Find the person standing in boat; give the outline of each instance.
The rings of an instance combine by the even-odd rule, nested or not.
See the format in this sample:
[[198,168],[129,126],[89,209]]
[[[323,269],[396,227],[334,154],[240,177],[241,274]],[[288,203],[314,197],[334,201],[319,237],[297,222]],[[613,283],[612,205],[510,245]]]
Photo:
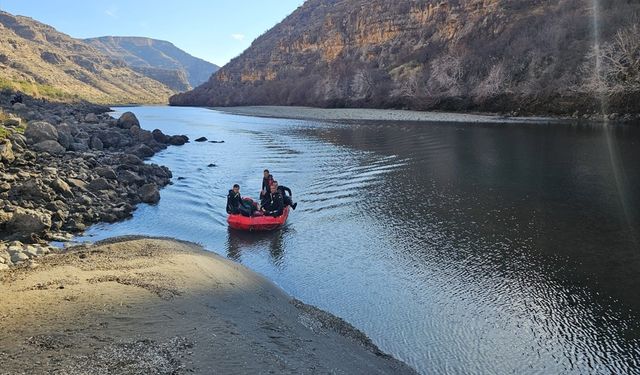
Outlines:
[[261,187],[260,197],[261,199],[270,193],[270,187],[274,180],[268,169],[265,169],[263,172],[262,189]]
[[266,215],[270,215],[276,217],[282,215],[284,208],[284,203],[283,196],[277,188],[277,182],[273,180],[273,184],[271,184],[269,193],[265,194],[261,202],[261,206]]
[[240,213],[240,208],[242,204],[242,198],[240,194],[240,187],[238,184],[234,184],[232,189],[228,192],[226,210],[228,214],[236,214]]

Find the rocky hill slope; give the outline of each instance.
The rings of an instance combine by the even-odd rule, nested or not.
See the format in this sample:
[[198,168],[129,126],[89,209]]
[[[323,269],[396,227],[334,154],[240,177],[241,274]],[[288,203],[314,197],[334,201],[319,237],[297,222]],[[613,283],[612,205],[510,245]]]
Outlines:
[[523,1],[501,0],[404,0],[393,2],[381,0],[309,0],[279,24],[255,40],[249,49],[214,74],[208,82],[189,92],[176,95],[169,100],[172,105],[230,106],[235,105],[300,105],[342,107],[381,107],[527,113],[578,114],[587,115],[600,111],[603,102],[606,111],[631,113],[640,111],[640,31],[634,18],[640,9],[640,3],[626,0],[545,0]]
[[209,78],[219,67],[204,60],[195,57],[178,48],[171,43],[166,41],[140,37],[123,37],[107,36],[103,37],[86,39],[85,41],[110,56],[124,60],[133,69],[159,81],[177,91],[185,91],[206,82]]
[[0,88],[8,88],[25,92],[33,95],[62,100],[84,99],[96,103],[166,103],[167,98],[174,92],[159,82],[129,68],[124,62],[107,56],[88,44],[64,34],[49,26],[26,17],[16,16],[0,11]]

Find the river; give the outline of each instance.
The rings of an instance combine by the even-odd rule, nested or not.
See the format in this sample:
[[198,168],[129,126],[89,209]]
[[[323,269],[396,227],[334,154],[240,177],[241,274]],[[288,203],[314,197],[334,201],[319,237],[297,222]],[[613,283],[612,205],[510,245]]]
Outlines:
[[[141,205],[129,221],[92,226],[79,241],[131,234],[167,236],[199,243],[268,277],[292,296],[336,314],[366,333],[379,347],[425,374],[530,374],[640,373],[640,160],[640,127],[557,124],[475,124],[432,122],[323,122],[238,116],[201,108],[134,107],[117,109],[134,111],[144,129],[160,128],[165,134],[187,134],[192,142],[157,154],[149,161],[167,166],[174,172],[173,184],[163,189],[158,206]],[[282,230],[262,234],[237,232],[227,229],[225,207],[227,190],[239,182],[243,195],[257,197],[264,168],[269,168],[280,184],[292,188],[297,207]],[[194,142],[200,136],[225,143]]]

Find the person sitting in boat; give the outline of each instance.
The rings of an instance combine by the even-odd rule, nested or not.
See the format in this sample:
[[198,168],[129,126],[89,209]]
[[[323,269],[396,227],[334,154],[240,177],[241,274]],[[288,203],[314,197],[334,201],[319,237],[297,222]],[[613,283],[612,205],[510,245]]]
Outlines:
[[276,217],[282,215],[284,208],[284,201],[282,195],[277,188],[276,180],[270,187],[270,192],[264,196],[261,203],[262,211],[264,211],[266,215],[268,215]]
[[[290,206],[295,210],[297,206],[297,203],[294,203],[292,199],[292,193],[291,189],[283,185],[279,185],[276,180],[272,183],[277,186],[276,187],[278,191],[279,191],[283,198],[284,205],[286,206]],[[288,192],[288,195],[285,193]]]
[[228,192],[226,210],[228,214],[240,214],[240,208],[242,205],[242,198],[240,194],[240,187],[238,184],[234,184],[232,189]]
[[263,172],[262,189],[261,187],[260,197],[262,200],[262,198],[270,193],[270,187],[274,180],[268,169],[265,169]]

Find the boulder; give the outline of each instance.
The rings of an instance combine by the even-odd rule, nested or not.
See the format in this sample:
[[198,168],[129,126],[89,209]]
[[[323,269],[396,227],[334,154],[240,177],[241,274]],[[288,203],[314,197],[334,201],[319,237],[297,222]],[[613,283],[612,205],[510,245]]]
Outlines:
[[4,139],[0,141],[0,161],[5,164],[10,164],[15,160],[15,156],[13,152],[13,149],[11,141],[7,139]]
[[79,179],[73,178],[68,178],[67,180],[70,185],[83,190],[85,189],[87,184],[83,181]]
[[18,201],[25,200],[41,200],[50,201],[52,196],[51,189],[38,183],[36,179],[30,179],[25,182],[14,184],[11,189],[9,193],[9,197],[14,200]]
[[94,171],[98,176],[103,177],[107,179],[116,180],[117,176],[115,172],[111,167],[105,166],[102,166],[94,168]]
[[131,112],[125,112],[125,113],[121,115],[117,122],[117,126],[120,128],[129,130],[132,126],[140,126],[140,124],[136,116]]
[[101,139],[96,136],[92,136],[94,137],[91,137],[89,142],[89,146],[91,149],[100,151],[103,150],[104,146],[103,141],[102,143]]
[[75,142],[70,145],[69,150],[79,152],[83,152],[88,151],[89,147],[85,144],[80,142]]
[[173,135],[175,136],[171,136],[168,143],[172,145],[183,145],[188,142],[188,137],[184,135]]
[[126,170],[122,170],[118,172],[118,180],[127,185],[141,185],[145,183],[145,179],[136,173],[132,171]]
[[161,144],[165,144],[169,143],[170,139],[170,137],[164,134],[161,130],[158,129],[154,129],[151,133],[152,136],[155,141],[161,143]]
[[88,123],[98,123],[99,121],[99,120],[98,116],[94,113],[89,113],[84,117],[84,121]]
[[203,136],[204,137],[200,137],[196,139],[195,138],[195,142],[204,142],[208,140],[207,138]]
[[47,140],[34,144],[32,147],[33,150],[41,152],[46,152],[55,155],[63,154],[66,150],[61,144],[54,140]]
[[15,252],[11,257],[11,261],[15,264],[17,264],[25,261],[29,259],[29,257],[25,254],[21,252]]
[[48,122],[40,121],[35,121],[28,124],[25,130],[24,135],[29,143],[33,144],[49,140],[57,141],[58,137],[58,132],[56,128]]
[[40,235],[51,227],[51,216],[35,210],[21,208],[17,208],[13,214],[11,219],[7,224],[6,229],[9,234],[11,239],[30,240],[33,234]]
[[154,150],[149,147],[149,146],[142,144],[140,144],[132,149],[130,152],[131,153],[139,157],[140,158],[147,158],[152,156],[155,154]]
[[25,104],[21,103],[15,103],[12,105],[12,109],[15,111],[23,111],[27,109],[27,106]]
[[116,147],[120,146],[123,139],[123,135],[116,131],[110,130],[108,131],[102,131],[97,134],[98,138],[102,141],[104,148]]
[[131,154],[125,154],[120,157],[120,161],[123,165],[130,166],[141,165],[144,163],[143,162],[140,158],[135,155]]
[[74,140],[71,132],[71,128],[68,124],[64,123],[60,123],[56,128],[58,132],[58,138],[57,140],[65,149],[69,149]]
[[70,187],[66,182],[59,178],[57,178],[51,183],[51,187],[57,192],[65,196],[72,196],[73,194]]
[[95,192],[103,190],[110,190],[113,188],[111,184],[104,178],[101,177],[94,180],[90,182],[87,186],[88,189]]
[[152,204],[158,203],[160,199],[160,194],[156,185],[154,184],[145,184],[138,189],[138,194],[142,202]]
[[4,126],[9,127],[16,127],[20,126],[21,122],[21,119],[16,117],[11,117],[3,121]]

